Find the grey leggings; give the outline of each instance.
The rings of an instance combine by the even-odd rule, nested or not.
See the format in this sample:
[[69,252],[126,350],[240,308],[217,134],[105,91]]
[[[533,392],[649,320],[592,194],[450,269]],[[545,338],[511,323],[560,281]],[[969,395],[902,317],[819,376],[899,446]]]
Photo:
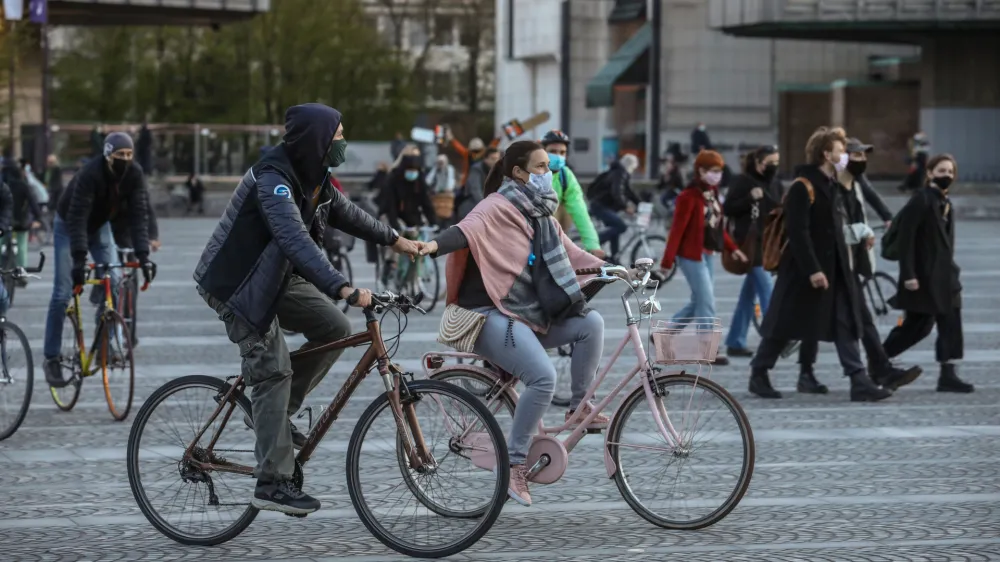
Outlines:
[[595,311],[589,311],[586,316],[571,317],[552,325],[547,334],[537,334],[522,322],[514,321],[512,326],[513,344],[508,336],[509,319],[494,308],[477,309],[488,317],[474,347],[475,352],[518,378],[526,387],[520,397],[514,413],[511,434],[508,438],[509,459],[512,465],[524,463],[534,434],[553,397],[557,375],[553,363],[545,350],[575,343],[571,359],[572,397],[569,409],[574,410],[581,402],[599,366],[603,350],[604,319]]

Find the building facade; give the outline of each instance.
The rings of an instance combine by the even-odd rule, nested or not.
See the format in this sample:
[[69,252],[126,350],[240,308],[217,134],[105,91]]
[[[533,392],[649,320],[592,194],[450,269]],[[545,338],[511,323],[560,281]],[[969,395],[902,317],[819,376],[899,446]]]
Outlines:
[[[651,105],[648,85],[652,31],[648,20],[652,0],[497,0],[497,122],[545,109],[552,118],[533,133],[537,137],[549,128],[564,128],[574,140],[572,163],[580,172],[595,173],[619,153],[628,149],[644,157],[650,140],[647,129]],[[834,81],[867,79],[872,61],[892,57],[911,57],[920,53],[917,46],[823,40],[734,37],[710,26],[710,3],[704,0],[661,0],[660,50],[659,143],[661,154],[671,142],[687,147],[692,129],[700,122],[705,123],[713,143],[721,147],[728,160],[734,161],[742,146],[778,143],[780,92],[788,88],[827,87]],[[788,158],[799,159],[801,154],[789,154]],[[512,42],[513,49],[502,48]]]

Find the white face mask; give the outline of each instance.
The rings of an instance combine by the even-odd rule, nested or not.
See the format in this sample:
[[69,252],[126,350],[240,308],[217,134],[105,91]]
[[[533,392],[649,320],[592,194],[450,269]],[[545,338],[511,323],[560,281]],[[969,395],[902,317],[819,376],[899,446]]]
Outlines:
[[846,168],[849,161],[849,156],[846,152],[842,153],[838,162],[834,164],[835,169],[838,173],[843,172]]
[[552,190],[553,175],[551,171],[548,171],[544,174],[530,174],[529,180],[526,184],[537,191]]
[[705,183],[711,186],[717,186],[721,181],[723,175],[721,171],[717,171],[713,172],[709,171],[702,174],[702,178]]

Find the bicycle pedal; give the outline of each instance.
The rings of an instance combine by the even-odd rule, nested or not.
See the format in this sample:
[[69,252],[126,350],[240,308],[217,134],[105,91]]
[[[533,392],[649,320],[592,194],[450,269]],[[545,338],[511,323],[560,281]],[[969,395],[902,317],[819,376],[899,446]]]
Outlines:
[[307,517],[308,514],[297,514],[285,513],[286,516],[297,518],[303,518]]
[[602,428],[587,428],[585,433],[588,434],[599,434],[603,433],[604,429]]

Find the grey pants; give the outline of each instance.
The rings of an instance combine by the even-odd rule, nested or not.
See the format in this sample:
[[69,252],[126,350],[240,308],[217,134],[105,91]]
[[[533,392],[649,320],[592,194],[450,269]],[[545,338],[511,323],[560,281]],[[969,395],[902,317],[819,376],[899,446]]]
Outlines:
[[204,299],[219,315],[225,324],[230,340],[238,344],[242,361],[242,374],[247,385],[252,388],[251,403],[256,436],[255,454],[257,463],[255,474],[259,480],[269,482],[291,478],[294,470],[294,457],[289,418],[297,412],[307,395],[323,378],[341,354],[342,350],[292,360],[280,328],[303,334],[308,341],[299,349],[309,349],[349,335],[351,331],[347,317],[332,301],[311,284],[300,277],[293,276],[277,307],[277,317],[263,335],[254,332],[252,328],[233,314],[224,304],[200,291]]
[[598,369],[603,352],[604,334],[604,320],[596,311],[590,310],[586,316],[571,317],[552,325],[547,334],[537,334],[522,322],[514,321],[512,328],[513,342],[508,335],[509,319],[494,308],[476,310],[487,315],[487,319],[474,347],[475,352],[518,378],[526,387],[520,397],[514,413],[508,444],[510,464],[517,465],[525,462],[531,440],[553,397],[557,375],[553,362],[545,350],[575,343],[571,359],[572,397],[569,409],[574,410],[581,402]]

